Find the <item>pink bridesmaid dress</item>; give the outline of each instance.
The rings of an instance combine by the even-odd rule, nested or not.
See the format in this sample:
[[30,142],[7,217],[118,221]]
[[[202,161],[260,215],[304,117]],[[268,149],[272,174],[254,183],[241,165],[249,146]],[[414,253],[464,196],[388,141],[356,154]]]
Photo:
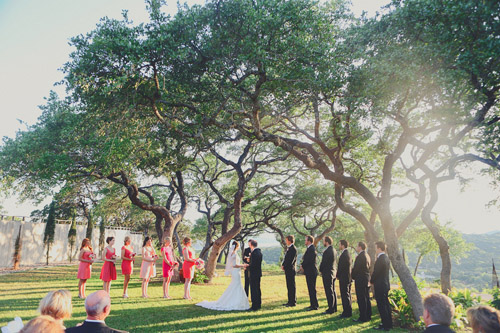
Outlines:
[[[190,262],[185,260],[183,263],[183,268],[182,266],[183,272],[183,277],[185,278],[192,279],[194,276],[195,264],[194,262]],[[190,260],[194,260],[194,252],[189,248],[187,248],[188,254],[189,254],[189,258]],[[185,247],[183,250],[183,252],[185,248],[186,249]]]
[[[173,267],[169,265],[163,260],[162,259],[163,277],[171,277],[173,274]],[[173,263],[174,261],[172,250],[170,246],[166,247],[164,247],[161,249],[162,253],[164,253],[168,261]]]
[[[133,272],[133,261],[129,260],[122,260],[121,265],[122,274],[125,275],[131,275]],[[133,259],[132,256],[132,254],[133,252],[129,250],[124,246],[123,245],[122,250],[124,250],[124,257],[126,258]]]
[[[115,263],[109,261],[105,261],[103,265],[101,270],[100,279],[106,282],[117,279],[117,275],[116,270]],[[112,259],[112,256],[115,255],[116,250],[114,248],[112,253],[107,247],[106,250],[106,259]]]
[[[85,280],[91,278],[92,264],[88,262],[84,262],[80,261],[77,276],[78,279],[82,279]],[[91,251],[84,251],[82,258],[85,260],[91,260],[90,255],[94,253]]]

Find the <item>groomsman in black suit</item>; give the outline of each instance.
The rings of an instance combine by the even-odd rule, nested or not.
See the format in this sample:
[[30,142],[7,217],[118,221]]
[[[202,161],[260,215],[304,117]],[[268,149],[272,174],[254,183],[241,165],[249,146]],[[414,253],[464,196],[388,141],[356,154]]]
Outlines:
[[348,318],[352,316],[351,283],[352,285],[351,272],[351,259],[350,255],[348,251],[348,242],[345,240],[340,240],[339,245],[339,249],[341,252],[338,263],[338,267],[336,276],[339,281],[340,292],[342,301],[343,311],[340,317],[343,318]]
[[261,307],[261,286],[260,288],[262,273],[262,267],[261,269],[262,261],[262,256],[261,249],[257,248],[258,244],[256,240],[251,240],[250,243],[251,252],[250,259],[250,263],[244,265],[250,272],[250,289],[252,305],[250,311],[258,311]]
[[302,259],[301,267],[303,270],[306,277],[306,281],[308,289],[310,300],[310,307],[306,308],[307,311],[316,310],[320,307],[319,306],[316,294],[316,283],[318,272],[316,265],[316,252],[314,244],[313,246],[314,240],[313,236],[307,235],[305,241],[305,245],[308,247]]
[[370,270],[370,258],[366,252],[366,242],[359,242],[356,250],[358,254],[355,260],[351,274],[352,278],[355,282],[355,288],[360,315],[359,319],[352,320],[356,322],[366,322],[371,320],[372,311],[371,306],[369,290]]
[[321,273],[326,296],[328,304],[328,308],[323,314],[332,314],[337,312],[337,302],[335,289],[336,271],[335,258],[336,260],[336,252],[332,245],[332,237],[326,236],[323,241],[323,243],[326,248],[323,254],[319,269]]
[[370,282],[374,287],[375,298],[377,303],[377,307],[382,321],[381,325],[374,329],[389,331],[392,327],[391,307],[388,298],[388,293],[390,289],[389,275],[390,265],[390,261],[385,252],[386,248],[386,243],[380,241],[376,243],[376,252],[377,258],[374,267]]
[[285,272],[286,282],[288,293],[288,302],[282,305],[289,307],[293,307],[296,306],[296,282],[295,284],[296,269],[297,251],[294,243],[295,239],[293,235],[288,235],[285,240],[287,245],[287,248],[284,259],[282,263],[282,270]]
[[[250,273],[248,269],[245,269],[244,272],[244,288],[247,295],[248,296],[249,295],[250,279]],[[250,243],[252,240],[253,239],[249,239],[248,242],[248,247],[244,249],[243,258],[243,263],[245,264],[249,264],[250,262],[250,254],[251,252]]]

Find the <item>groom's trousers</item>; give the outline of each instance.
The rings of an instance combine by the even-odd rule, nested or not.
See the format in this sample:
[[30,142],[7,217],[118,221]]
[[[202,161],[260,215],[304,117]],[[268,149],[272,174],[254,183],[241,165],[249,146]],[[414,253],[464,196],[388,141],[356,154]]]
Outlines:
[[318,301],[317,298],[316,288],[317,274],[307,274],[306,277],[306,281],[308,289],[310,301],[310,307],[314,309],[318,309],[319,307]]
[[294,269],[288,269],[290,270],[285,270],[286,283],[288,292],[288,300],[287,304],[290,305],[296,305],[296,284],[295,279],[296,273]]
[[250,288],[252,305],[251,308],[255,310],[257,310],[261,308],[261,291],[260,287],[261,277],[259,276],[250,276]]
[[244,287],[247,297],[249,296],[250,280],[250,274],[247,268],[246,270],[245,268],[244,273],[244,282],[245,286]]

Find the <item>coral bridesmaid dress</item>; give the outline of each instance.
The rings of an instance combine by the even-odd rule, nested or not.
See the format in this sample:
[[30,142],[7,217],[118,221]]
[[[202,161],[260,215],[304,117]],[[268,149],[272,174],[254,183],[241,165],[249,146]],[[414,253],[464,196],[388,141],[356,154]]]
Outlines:
[[[169,265],[163,260],[162,259],[163,277],[171,277],[173,274],[173,267]],[[169,262],[174,262],[174,260],[171,247],[164,247],[160,250],[165,254],[165,256]]]
[[[85,262],[80,261],[77,276],[78,279],[82,279],[85,280],[90,278],[91,277],[92,265],[91,263]],[[84,251],[82,258],[86,260],[91,260],[90,255],[94,253],[90,251]]]
[[[151,262],[143,260],[141,266],[140,277],[143,279],[148,279],[151,277],[155,277],[156,275],[156,269],[155,262]],[[150,248],[146,248],[144,252],[144,259],[147,259],[152,260],[156,254],[155,255],[154,249]]]
[[[103,265],[101,270],[100,279],[106,282],[117,279],[117,275],[116,270],[115,263],[109,261],[105,261]],[[113,249],[113,252],[106,248],[106,259],[112,259],[112,256],[115,255],[115,249]]]
[[[125,275],[131,275],[133,272],[133,261],[129,260],[122,260],[121,265],[122,274]],[[128,249],[124,246],[123,245],[122,250],[124,250],[124,256],[125,258],[134,259],[132,258],[132,254],[133,252]]]
[[[194,276],[194,268],[195,264],[194,262],[190,262],[185,260],[183,263],[183,268],[182,266],[183,272],[183,277],[185,278],[192,279]],[[194,252],[189,248],[187,248],[188,253],[189,254],[189,258],[190,260],[194,260]],[[184,248],[183,251],[184,253],[184,251],[186,248]]]

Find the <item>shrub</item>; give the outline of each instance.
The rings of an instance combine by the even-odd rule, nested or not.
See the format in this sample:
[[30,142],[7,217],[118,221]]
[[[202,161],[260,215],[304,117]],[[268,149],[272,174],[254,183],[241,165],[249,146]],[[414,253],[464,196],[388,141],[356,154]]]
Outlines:
[[456,306],[461,305],[465,309],[478,305],[481,301],[481,297],[479,296],[474,296],[468,288],[461,290],[454,290],[447,295],[452,299],[455,305]]
[[412,327],[417,324],[414,319],[412,307],[409,302],[406,292],[402,289],[392,289],[389,293],[389,301],[391,305],[392,311],[394,315],[394,319],[398,322],[399,326],[404,327]]
[[491,290],[490,293],[493,297],[491,301],[489,302],[491,306],[495,308],[500,310],[500,289],[496,287]]

